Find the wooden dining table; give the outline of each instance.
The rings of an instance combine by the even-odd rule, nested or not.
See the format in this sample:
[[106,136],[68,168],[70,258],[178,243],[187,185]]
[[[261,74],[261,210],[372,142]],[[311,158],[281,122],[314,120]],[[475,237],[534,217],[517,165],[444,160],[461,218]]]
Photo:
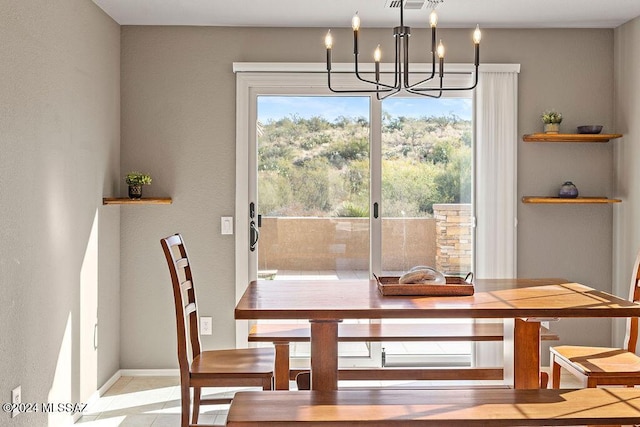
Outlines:
[[597,318],[640,317],[640,305],[579,283],[572,283],[562,279],[475,279],[474,294],[470,296],[382,296],[376,280],[267,280],[251,281],[235,309],[235,319],[309,319],[311,330],[311,389],[316,390],[338,390],[338,324],[345,319],[446,319],[457,318],[480,319],[501,319],[504,323],[504,373],[506,386],[522,389],[540,388],[540,322],[565,318]]

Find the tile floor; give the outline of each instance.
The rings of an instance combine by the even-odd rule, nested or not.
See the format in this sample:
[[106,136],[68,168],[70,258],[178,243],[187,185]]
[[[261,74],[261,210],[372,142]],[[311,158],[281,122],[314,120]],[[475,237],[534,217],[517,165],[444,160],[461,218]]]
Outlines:
[[[76,424],[86,427],[180,427],[180,409],[179,378],[172,377],[122,377],[99,399],[88,407],[83,416]],[[470,384],[462,381],[384,382],[368,381],[370,382],[343,382],[341,386],[353,387],[362,386],[374,387],[389,386],[406,388],[413,387],[436,387],[440,385],[449,386],[462,386]],[[222,426],[226,423],[228,404],[203,407],[199,422]],[[210,388],[205,390],[206,396],[225,397],[231,397],[238,390],[260,390],[248,388]],[[562,375],[562,388],[580,387],[570,375]],[[295,382],[290,384],[295,390]],[[481,385],[491,385],[489,381]]]
[[[179,377],[169,377],[122,377],[99,399],[90,405],[76,424],[86,427],[128,427],[132,426],[141,427],[180,427],[180,400]],[[203,407],[199,422],[225,426],[228,405]],[[235,391],[241,389],[221,388],[205,389],[205,395],[215,395],[221,397],[231,397]]]

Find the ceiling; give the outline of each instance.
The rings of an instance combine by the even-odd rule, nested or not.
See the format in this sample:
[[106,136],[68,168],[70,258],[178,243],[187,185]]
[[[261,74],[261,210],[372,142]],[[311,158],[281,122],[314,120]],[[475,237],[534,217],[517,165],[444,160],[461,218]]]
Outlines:
[[[358,10],[363,27],[384,27],[397,25],[398,11],[387,6],[390,0],[161,0],[92,0],[117,22],[122,25],[175,25],[220,26],[297,27],[349,27],[353,13]],[[640,0],[444,0],[437,8],[440,27],[471,27],[477,24],[485,28],[614,28],[640,15]],[[427,2],[421,10],[406,10],[405,15],[406,25],[426,25],[430,9]],[[419,2],[424,0],[408,0]]]

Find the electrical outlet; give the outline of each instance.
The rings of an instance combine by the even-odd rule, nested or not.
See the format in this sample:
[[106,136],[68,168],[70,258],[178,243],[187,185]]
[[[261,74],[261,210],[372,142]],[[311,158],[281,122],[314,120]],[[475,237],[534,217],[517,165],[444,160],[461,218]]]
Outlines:
[[13,411],[12,409],[11,416],[12,418],[17,416],[20,412],[16,405],[18,405],[22,403],[21,394],[21,386],[19,386],[12,390],[11,395],[11,401],[14,406]]
[[212,335],[212,317],[200,317],[200,334],[203,335]]

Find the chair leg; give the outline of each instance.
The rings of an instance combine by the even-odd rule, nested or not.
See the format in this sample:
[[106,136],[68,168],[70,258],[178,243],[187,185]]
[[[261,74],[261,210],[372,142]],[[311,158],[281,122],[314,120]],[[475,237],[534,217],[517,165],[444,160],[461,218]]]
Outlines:
[[190,405],[190,387],[182,382],[181,387],[181,427],[189,427]]
[[311,379],[310,372],[308,371],[304,371],[299,373],[296,375],[296,382],[298,390],[310,390],[311,388]]
[[552,388],[555,389],[559,389],[560,387],[561,366],[554,360],[554,356],[552,355],[551,359],[552,373]]
[[273,386],[274,379],[273,377],[270,377],[263,379],[263,390],[273,390],[274,387]]
[[192,424],[197,424],[198,422],[200,408],[201,394],[201,388],[199,387],[193,387],[194,393],[193,401],[193,405]]
[[541,372],[540,375],[540,388],[542,389],[546,389],[548,388],[548,384],[549,376],[546,372]]

